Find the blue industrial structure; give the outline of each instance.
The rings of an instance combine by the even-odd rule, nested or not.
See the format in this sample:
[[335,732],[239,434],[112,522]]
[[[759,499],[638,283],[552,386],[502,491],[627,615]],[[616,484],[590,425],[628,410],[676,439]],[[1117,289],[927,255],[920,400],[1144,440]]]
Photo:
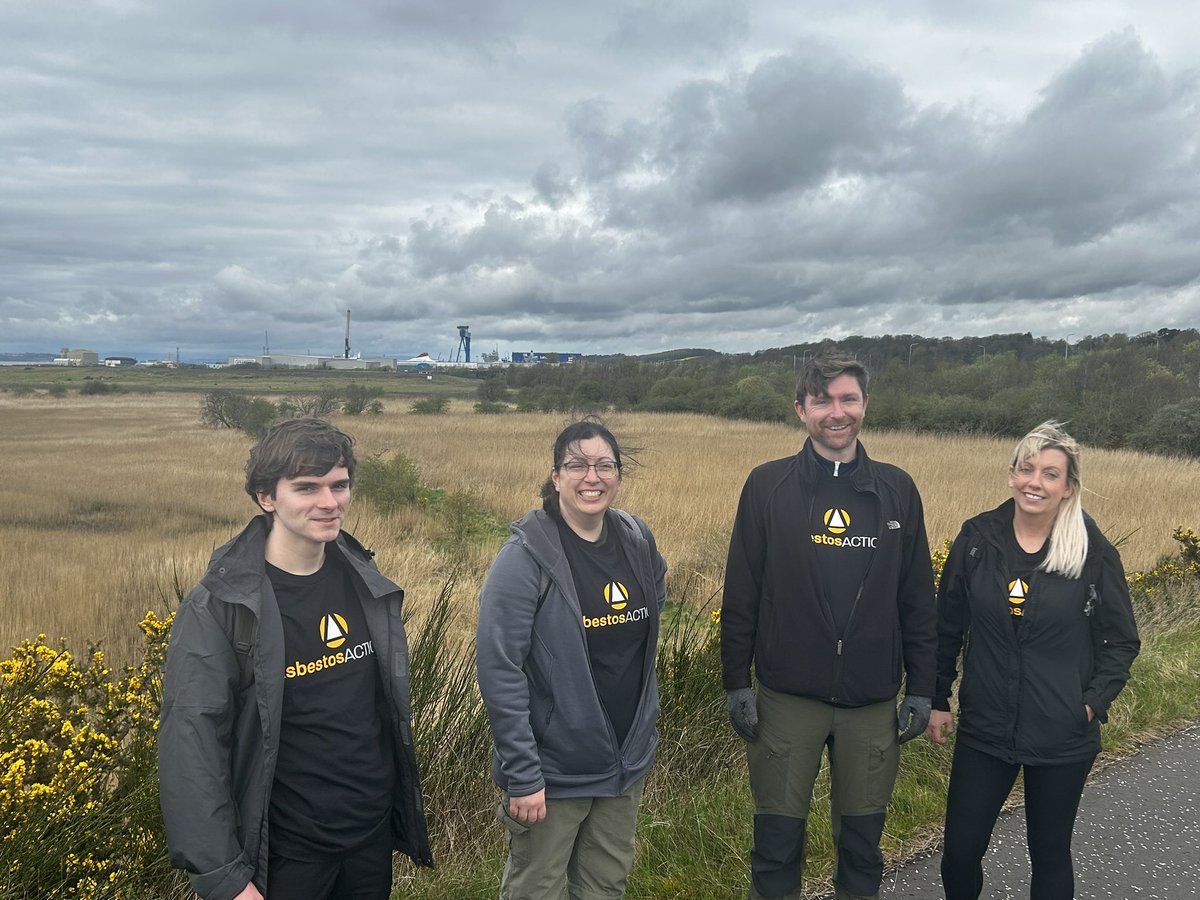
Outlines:
[[460,336],[459,345],[455,355],[455,362],[460,361],[460,356],[465,350],[465,362],[471,362],[470,347],[470,334],[468,325],[459,325],[458,329]]

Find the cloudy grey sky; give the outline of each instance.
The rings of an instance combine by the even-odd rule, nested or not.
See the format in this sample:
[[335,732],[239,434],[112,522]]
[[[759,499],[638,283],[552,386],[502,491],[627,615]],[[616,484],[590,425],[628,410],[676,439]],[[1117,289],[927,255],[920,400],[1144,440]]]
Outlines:
[[365,355],[453,354],[459,324],[470,324],[474,349],[643,353],[686,346],[745,351],[852,334],[978,335],[1022,330],[1055,338],[1200,325],[1199,30],[1178,0],[922,0],[581,2],[562,0],[0,0],[0,351],[87,347],[101,352],[213,358],[262,350],[266,332],[273,352],[341,353],[346,309],[353,309],[352,349]]

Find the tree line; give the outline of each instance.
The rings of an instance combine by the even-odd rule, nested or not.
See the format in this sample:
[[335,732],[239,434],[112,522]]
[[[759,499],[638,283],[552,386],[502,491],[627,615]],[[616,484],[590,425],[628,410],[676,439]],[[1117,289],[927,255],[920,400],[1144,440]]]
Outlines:
[[1088,336],[1075,343],[1018,333],[965,338],[924,338],[916,335],[858,336],[735,355],[705,350],[681,350],[648,356],[589,357],[569,365],[514,366],[482,382],[477,392],[481,403],[509,402],[529,411],[591,412],[607,409],[697,413],[752,420],[794,422],[795,381],[807,361],[822,351],[836,351],[856,357],[871,373],[871,424],[881,428],[1018,437],[1050,417],[1067,423],[1072,434],[1088,445],[1110,448],[1125,447],[1169,455],[1200,457],[1200,331],[1163,328],[1155,332]]

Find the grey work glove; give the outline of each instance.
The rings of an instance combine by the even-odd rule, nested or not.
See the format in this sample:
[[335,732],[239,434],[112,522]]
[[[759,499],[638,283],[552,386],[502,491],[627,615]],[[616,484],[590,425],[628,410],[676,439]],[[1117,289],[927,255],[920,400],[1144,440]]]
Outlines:
[[739,735],[747,742],[754,742],[757,738],[757,729],[758,719],[755,693],[752,688],[743,688],[727,691],[727,705],[730,724]]
[[931,698],[911,695],[906,695],[901,702],[898,711],[899,744],[903,744],[919,736],[926,730],[931,714]]

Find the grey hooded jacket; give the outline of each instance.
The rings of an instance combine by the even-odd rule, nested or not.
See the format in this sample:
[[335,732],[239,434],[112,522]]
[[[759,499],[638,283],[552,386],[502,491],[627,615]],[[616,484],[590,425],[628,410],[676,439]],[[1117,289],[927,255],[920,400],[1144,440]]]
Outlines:
[[[512,525],[512,534],[492,565],[483,588],[477,635],[477,672],[492,731],[494,743],[493,777],[498,786],[512,796],[526,796],[545,788],[548,797],[618,796],[646,774],[654,758],[658,740],[656,724],[659,706],[655,664],[659,618],[654,615],[643,661],[642,691],[634,721],[622,746],[617,745],[615,734],[596,691],[590,664],[580,604],[555,521],[544,510],[534,510]],[[664,603],[666,565],[645,522],[627,513],[610,509],[605,515],[609,535],[622,542],[644,596],[655,599],[660,614]],[[549,588],[539,608],[538,599],[544,583]]]
[[[265,892],[268,854],[267,815],[280,734],[285,661],[282,624],[276,599],[265,571],[265,542],[270,524],[260,515],[238,536],[215,551],[205,575],[176,612],[168,650],[158,742],[160,800],[172,865],[187,870],[193,888],[204,900],[231,900],[251,882]],[[390,722],[385,725],[397,773],[392,819],[395,847],[423,865],[432,865],[410,724],[407,638],[400,618],[404,591],[379,573],[360,544],[344,531],[333,544],[362,582],[362,607],[378,664]],[[257,620],[252,677],[244,688],[233,638],[237,604],[246,607]]]

